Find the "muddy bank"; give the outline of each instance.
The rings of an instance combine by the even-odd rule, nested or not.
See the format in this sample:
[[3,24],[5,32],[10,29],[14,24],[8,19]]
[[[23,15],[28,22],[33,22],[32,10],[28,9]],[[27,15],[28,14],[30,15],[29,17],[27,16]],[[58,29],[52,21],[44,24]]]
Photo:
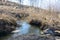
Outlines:
[[56,21],[52,21],[54,22],[50,24],[47,23],[49,22],[44,22],[41,20],[36,19],[32,19],[29,23],[29,24],[34,25],[39,27],[43,30],[47,29],[48,28],[53,28],[55,30],[60,30],[60,22]]
[[2,14],[0,16],[0,35],[3,35],[11,33],[14,29],[15,31],[15,28],[19,25],[16,23],[16,19],[15,18],[8,15]]
[[14,30],[17,25],[16,23],[12,23],[6,20],[2,19],[0,19],[0,33],[3,32],[1,33],[5,32],[9,33]]

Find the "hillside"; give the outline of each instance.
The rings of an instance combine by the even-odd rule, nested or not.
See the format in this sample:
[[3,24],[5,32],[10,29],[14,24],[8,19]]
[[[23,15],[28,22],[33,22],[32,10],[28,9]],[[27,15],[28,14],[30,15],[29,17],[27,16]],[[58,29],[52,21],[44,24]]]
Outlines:
[[[59,26],[60,20],[59,22],[60,18],[60,14],[52,11],[51,12],[47,10],[43,9],[30,6],[23,5],[11,2],[7,1],[8,2],[0,2],[0,12],[1,16],[2,14],[6,15],[10,15],[11,16],[17,20],[20,19],[21,20],[21,18],[19,18],[19,16],[22,16],[23,18],[22,19],[26,21],[29,22],[33,19],[35,20],[39,20],[43,22],[41,23],[46,23],[50,25],[52,25],[58,22],[57,26],[58,24]],[[18,13],[19,15],[18,18],[16,16]],[[26,15],[28,17],[25,18]]]

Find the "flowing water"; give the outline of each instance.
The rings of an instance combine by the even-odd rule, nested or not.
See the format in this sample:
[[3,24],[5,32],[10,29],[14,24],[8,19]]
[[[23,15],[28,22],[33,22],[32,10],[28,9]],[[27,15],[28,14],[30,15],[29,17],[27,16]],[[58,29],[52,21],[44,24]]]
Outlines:
[[17,27],[15,31],[11,32],[14,34],[7,35],[0,38],[0,40],[6,40],[12,37],[15,37],[21,35],[32,34],[32,33],[38,35],[40,35],[40,29],[36,26],[32,26],[26,22],[22,22],[18,21],[16,22],[21,25],[19,26],[21,27]]

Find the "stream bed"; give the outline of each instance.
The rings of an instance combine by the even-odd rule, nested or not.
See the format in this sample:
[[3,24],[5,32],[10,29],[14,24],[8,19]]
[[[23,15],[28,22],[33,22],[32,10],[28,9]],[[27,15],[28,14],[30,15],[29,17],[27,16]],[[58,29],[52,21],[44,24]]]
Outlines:
[[13,33],[2,37],[0,37],[0,40],[6,40],[12,37],[15,37],[20,35],[33,34],[40,35],[40,29],[36,26],[32,26],[26,22],[25,21],[19,22],[21,21],[17,21],[17,24],[21,25],[19,26],[21,27],[17,27],[16,30],[12,32]]

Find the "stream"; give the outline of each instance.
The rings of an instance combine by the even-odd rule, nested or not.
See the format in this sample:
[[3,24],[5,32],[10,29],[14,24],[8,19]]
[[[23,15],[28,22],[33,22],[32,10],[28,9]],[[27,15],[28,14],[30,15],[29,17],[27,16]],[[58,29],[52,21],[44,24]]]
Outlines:
[[[26,34],[36,34],[36,35],[40,35],[41,30],[39,28],[38,26],[32,26],[32,25],[30,25],[29,23],[26,22],[26,21],[17,21],[17,24],[21,25],[19,27],[17,27],[15,31],[12,32],[12,34],[6,35],[6,36],[0,37],[0,40],[6,40],[12,37],[16,37],[20,35],[26,35]],[[42,3],[40,4],[40,0],[39,1],[35,1],[33,6],[35,6],[35,7],[37,6],[43,8],[43,9],[49,9],[49,1],[42,1]],[[58,11],[60,6],[58,5],[57,4],[60,4],[60,2],[56,1],[56,4],[55,1],[52,1],[51,4],[53,4],[53,6],[51,7],[56,8]],[[22,4],[24,4],[24,5],[29,5],[30,6],[30,3],[29,3],[30,1],[29,0],[26,0],[26,1],[22,1]],[[20,3],[19,1],[15,1],[15,0],[12,1],[12,0],[8,0],[13,2]],[[37,5],[38,2],[39,4]],[[36,2],[36,4],[35,3]],[[57,7],[57,8],[56,7]]]
[[6,40],[12,37],[15,37],[20,35],[33,34],[40,35],[40,29],[36,26],[32,26],[26,22],[25,21],[19,22],[21,21],[17,21],[17,24],[21,25],[19,26],[21,27],[17,27],[15,31],[11,32],[14,34],[11,34],[1,37],[0,40]]

